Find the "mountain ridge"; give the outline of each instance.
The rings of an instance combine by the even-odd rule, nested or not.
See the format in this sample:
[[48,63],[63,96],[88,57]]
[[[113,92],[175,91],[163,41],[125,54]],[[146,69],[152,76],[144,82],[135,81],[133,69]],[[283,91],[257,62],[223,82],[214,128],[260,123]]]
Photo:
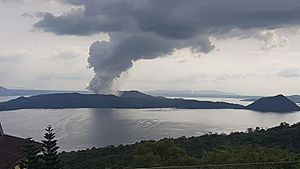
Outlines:
[[21,97],[4,102],[0,102],[0,111],[16,110],[21,109],[56,109],[79,108],[131,108],[135,109],[152,108],[166,108],[189,109],[244,109],[265,112],[280,112],[284,113],[288,112],[299,111],[300,109],[297,105],[282,95],[262,98],[258,101],[246,106],[231,103],[223,102],[200,101],[194,100],[177,98],[173,99],[157,96],[148,95],[138,91],[125,91],[117,93],[119,95],[107,94],[92,94],[70,93],[65,93],[47,94],[28,97]]
[[288,98],[281,94],[278,95],[269,97],[265,97],[261,98],[247,106],[245,107],[248,109],[263,112],[288,112],[299,111],[300,109],[300,107],[296,105],[293,101],[289,100]]
[[237,94],[229,92],[226,92],[214,90],[182,90],[178,91],[172,90],[155,90],[153,91],[148,91],[144,92],[153,96],[174,97],[211,97],[230,98],[246,98],[249,96],[244,96]]
[[5,91],[3,90],[8,90],[8,89],[2,86],[0,86],[0,91],[2,90]]
[[241,106],[241,105],[223,102],[216,102],[202,101],[179,99],[172,99],[161,97],[156,97],[148,95],[144,95],[143,93],[134,91],[136,92],[126,92],[125,95],[118,96],[110,94],[91,94],[69,93],[64,93],[50,94],[40,95],[28,97],[21,97],[4,102],[0,102],[0,111],[14,110],[21,109],[53,109],[76,108],[171,108],[194,109],[241,109],[245,106]]

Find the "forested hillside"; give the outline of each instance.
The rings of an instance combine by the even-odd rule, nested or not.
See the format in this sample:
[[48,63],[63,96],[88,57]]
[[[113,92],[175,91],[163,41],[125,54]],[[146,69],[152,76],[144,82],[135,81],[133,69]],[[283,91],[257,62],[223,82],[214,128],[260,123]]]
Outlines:
[[[279,126],[268,129],[262,129],[258,127],[255,129],[248,128],[245,132],[236,132],[228,135],[224,134],[214,134],[210,133],[202,136],[187,138],[183,137],[175,139],[168,138],[157,141],[144,141],[130,145],[113,146],[102,148],[95,148],[74,152],[63,152],[60,156],[65,169],[79,169],[83,168],[87,169],[112,168],[118,169],[123,168],[151,167],[156,166],[171,166],[194,165],[245,163],[272,162],[285,161],[295,161],[300,160],[300,123],[292,125],[282,122]],[[289,169],[296,168],[300,168],[299,163],[287,164],[270,164],[263,167],[269,168],[285,168]],[[257,166],[247,165],[242,168],[254,168]]]

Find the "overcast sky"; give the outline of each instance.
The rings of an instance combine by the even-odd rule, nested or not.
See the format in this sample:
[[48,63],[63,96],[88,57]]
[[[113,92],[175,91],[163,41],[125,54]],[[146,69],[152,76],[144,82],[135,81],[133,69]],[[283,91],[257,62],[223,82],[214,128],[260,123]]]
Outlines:
[[0,0],[0,85],[13,88],[84,90],[87,86],[97,92],[109,88],[125,90],[133,89],[144,90],[216,90],[255,95],[268,95],[280,93],[289,94],[300,94],[300,28],[300,0],[254,0],[250,1],[236,0],[163,0],[28,0]]

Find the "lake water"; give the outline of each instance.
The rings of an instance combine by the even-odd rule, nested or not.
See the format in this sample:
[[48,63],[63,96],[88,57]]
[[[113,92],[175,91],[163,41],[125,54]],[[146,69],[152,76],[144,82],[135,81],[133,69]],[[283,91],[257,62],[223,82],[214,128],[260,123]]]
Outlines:
[[5,133],[22,137],[32,137],[36,140],[41,141],[44,131],[43,129],[49,124],[53,126],[57,135],[58,143],[62,150],[68,151],[96,147],[101,147],[109,145],[127,144],[146,139],[158,139],[166,137],[197,136],[210,132],[229,133],[232,131],[244,131],[248,128],[258,126],[268,128],[277,125],[281,122],[295,123],[300,121],[300,112],[284,114],[272,113],[262,113],[246,110],[202,110],[170,109],[63,109],[59,110],[21,110],[0,112],[0,121],[5,131]]

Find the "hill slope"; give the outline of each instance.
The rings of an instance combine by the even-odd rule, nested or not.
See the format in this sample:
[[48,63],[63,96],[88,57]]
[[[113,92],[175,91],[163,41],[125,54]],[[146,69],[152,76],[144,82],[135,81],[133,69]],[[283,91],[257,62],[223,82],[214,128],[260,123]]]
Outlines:
[[7,89],[1,86],[0,87],[0,91],[4,91],[7,90]]
[[28,97],[21,97],[5,102],[0,103],[0,111],[14,110],[21,109],[53,109],[76,108],[146,108],[168,108],[191,109],[246,109],[264,112],[291,112],[300,110],[300,108],[294,103],[282,95],[271,97],[262,98],[248,106],[244,106],[236,104],[223,102],[200,101],[194,100],[177,99],[173,99],[162,97],[156,97],[149,95],[136,91],[126,91],[122,92],[119,92],[119,95],[91,94],[67,93],[61,93],[40,95]]
[[240,105],[222,102],[197,101],[193,100],[175,99],[170,99],[162,97],[155,97],[148,95],[135,91],[131,91],[127,92],[123,92],[120,96],[99,94],[90,94],[68,93],[50,94],[27,97],[21,97],[5,102],[0,103],[0,111],[12,110],[23,109],[52,109],[75,108],[172,108],[195,109],[242,109],[245,107]]
[[[292,95],[290,96],[286,96],[287,98],[295,103],[300,103],[300,96],[298,95]],[[251,97],[244,99],[240,100],[243,101],[256,101],[260,98],[262,98],[257,96],[255,97]]]
[[[64,164],[64,169],[94,169],[96,163],[98,168],[103,168],[108,167],[113,169],[128,168],[140,168],[157,166],[176,166],[189,165],[239,163],[273,161],[298,161],[300,156],[300,123],[291,126],[286,123],[281,123],[281,125],[276,127],[265,130],[266,129],[257,128],[247,132],[236,132],[228,135],[224,134],[209,134],[201,136],[188,138],[184,137],[174,139],[170,138],[157,141],[143,141],[129,145],[111,146],[103,148],[94,148],[85,150],[81,150],[77,152],[66,152],[59,154]],[[299,169],[300,165],[290,164],[285,165],[274,165],[252,166],[226,166],[223,168],[235,168],[252,169],[257,168],[268,169],[272,168],[277,169]],[[216,168],[214,167],[203,167],[206,168]]]
[[282,95],[276,95],[278,96],[259,98],[261,99],[259,99],[253,103],[247,106],[246,108],[252,110],[264,112],[288,112],[299,111],[300,109],[297,105],[286,97]]

